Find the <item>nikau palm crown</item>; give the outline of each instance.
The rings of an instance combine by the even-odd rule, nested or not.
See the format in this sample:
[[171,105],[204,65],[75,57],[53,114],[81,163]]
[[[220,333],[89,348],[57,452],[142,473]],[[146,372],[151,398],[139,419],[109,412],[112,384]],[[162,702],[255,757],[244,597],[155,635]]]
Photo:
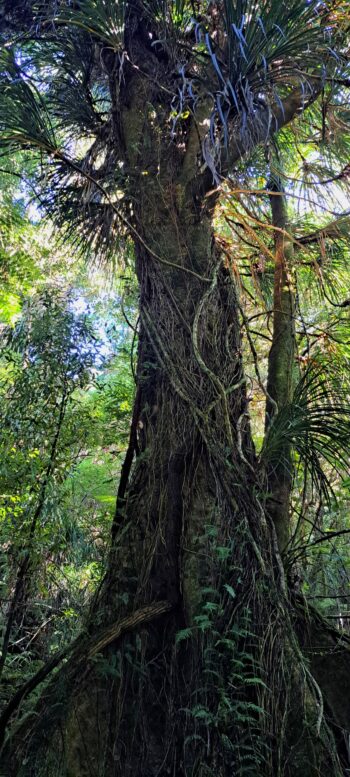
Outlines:
[[[112,0],[82,0],[75,2],[4,2],[0,3],[2,42],[0,66],[0,143],[3,156],[19,150],[37,161],[35,185],[40,205],[79,248],[105,262],[115,261],[133,246],[140,315],[136,396],[128,449],[121,474],[107,576],[92,606],[85,633],[54,658],[14,696],[0,718],[6,775],[143,775],[237,775],[304,776],[345,773],[346,749],[339,731],[350,729],[348,643],[308,611],[289,583],[290,505],[296,454],[314,486],[330,496],[327,468],[337,457],[336,437],[341,432],[340,468],[346,467],[349,444],[349,412],[346,392],[333,399],[330,377],[320,365],[311,365],[299,382],[295,367],[297,299],[294,272],[296,255],[309,243],[320,246],[314,233],[293,235],[287,203],[291,185],[283,169],[298,152],[298,142],[314,144],[333,181],[346,181],[346,153],[341,150],[339,124],[346,139],[348,117],[342,106],[347,83],[346,3],[250,0],[219,2],[116,2]],[[265,261],[273,261],[273,317],[267,381],[261,378],[235,268],[235,250],[253,239]],[[259,387],[266,402],[266,430],[261,454],[257,457],[250,429],[250,384],[243,368],[242,323],[253,354]],[[236,236],[229,244],[214,231],[213,220],[225,198],[230,200],[228,219]],[[33,715],[12,723],[23,698],[46,679]],[[94,657],[101,652],[110,661],[111,677],[99,673]],[[254,213],[269,223],[270,248],[258,231]],[[334,221],[322,231],[330,240],[340,235]],[[306,156],[301,166],[308,177]]]

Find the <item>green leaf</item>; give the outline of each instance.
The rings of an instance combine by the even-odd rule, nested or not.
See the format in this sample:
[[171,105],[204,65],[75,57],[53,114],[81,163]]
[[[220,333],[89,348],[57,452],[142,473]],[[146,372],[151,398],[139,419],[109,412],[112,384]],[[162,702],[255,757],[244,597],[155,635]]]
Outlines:
[[236,594],[233,588],[228,584],[224,584],[224,587],[232,598],[236,598]]
[[190,628],[186,628],[177,632],[176,635],[175,640],[176,644],[178,644],[183,641],[189,639],[192,635],[192,629]]

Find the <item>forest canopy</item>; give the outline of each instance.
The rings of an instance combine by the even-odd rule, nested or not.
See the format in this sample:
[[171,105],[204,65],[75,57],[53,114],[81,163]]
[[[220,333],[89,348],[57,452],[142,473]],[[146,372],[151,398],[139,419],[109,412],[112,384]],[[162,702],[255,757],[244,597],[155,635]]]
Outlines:
[[10,777],[166,777],[229,777],[309,777],[330,774],[341,777],[349,772],[350,698],[350,324],[350,126],[349,1],[313,0],[146,0],[1,0],[0,5],[0,641],[0,773]]

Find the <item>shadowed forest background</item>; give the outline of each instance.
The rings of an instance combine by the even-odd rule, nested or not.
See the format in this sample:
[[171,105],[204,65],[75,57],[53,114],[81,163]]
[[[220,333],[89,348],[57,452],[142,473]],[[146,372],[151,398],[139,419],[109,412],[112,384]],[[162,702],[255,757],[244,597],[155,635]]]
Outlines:
[[140,0],[0,0],[0,775],[6,777],[294,777],[343,776],[350,773],[350,240],[350,75],[349,52],[350,2],[333,0],[223,0],[219,2]]

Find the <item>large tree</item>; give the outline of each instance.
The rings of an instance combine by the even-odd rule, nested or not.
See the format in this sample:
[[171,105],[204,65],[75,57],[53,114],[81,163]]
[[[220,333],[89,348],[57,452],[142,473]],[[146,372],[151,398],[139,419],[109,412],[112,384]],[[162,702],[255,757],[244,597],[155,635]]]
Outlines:
[[[46,167],[35,183],[42,206],[79,245],[108,260],[133,242],[139,297],[137,388],[128,449],[120,481],[107,575],[87,619],[87,631],[14,696],[1,720],[3,733],[23,697],[62,663],[45,688],[32,715],[18,722],[2,752],[7,774],[12,775],[266,775],[343,775],[347,757],[340,730],[350,728],[347,643],[307,610],[293,587],[286,554],[291,532],[290,504],[298,429],[311,439],[304,465],[321,488],[327,487],[313,434],[318,393],[311,367],[295,390],[296,298],[294,256],[307,242],[319,245],[315,234],[296,239],[288,219],[289,182],[285,182],[282,162],[298,153],[300,137],[307,171],[307,144],[319,144],[319,154],[340,125],[347,132],[343,95],[346,86],[345,14],[331,2],[241,0],[205,3],[97,0],[47,3],[2,2],[3,46],[1,53],[0,133],[3,150],[28,149]],[[230,217],[238,242],[252,245],[273,261],[274,286],[272,327],[267,380],[261,375],[230,252],[238,249],[214,230],[216,207],[232,193],[236,205]],[[261,456],[255,452],[250,426],[248,383],[243,364],[242,321],[251,346],[261,392],[266,400],[266,432]],[[263,201],[273,246],[259,237],[260,222],[249,209],[255,187]],[[329,403],[327,412],[347,425],[346,407]],[[328,463],[334,454],[333,437],[323,437]],[[341,167],[330,178],[347,177]],[[325,224],[323,236],[339,227]]]

